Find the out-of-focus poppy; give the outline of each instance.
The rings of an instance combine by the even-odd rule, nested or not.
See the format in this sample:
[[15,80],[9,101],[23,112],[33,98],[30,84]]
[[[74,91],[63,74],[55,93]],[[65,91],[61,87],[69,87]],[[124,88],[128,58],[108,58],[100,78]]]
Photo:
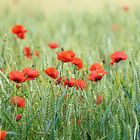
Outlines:
[[39,72],[36,70],[30,68],[26,68],[22,70],[24,74],[26,77],[26,81],[33,80],[39,76]]
[[0,68],[0,71],[3,72],[5,70],[2,68]]
[[91,71],[98,70],[99,69],[103,69],[102,65],[98,63],[95,63],[93,64],[89,67],[90,72]]
[[71,79],[65,79],[64,82],[64,86],[73,87],[75,86],[76,82],[74,78],[69,78]]
[[120,25],[116,24],[112,24],[112,31],[120,31],[121,29]]
[[54,49],[58,48],[59,47],[58,43],[54,42],[52,42],[48,44],[49,48]]
[[123,8],[123,9],[125,12],[129,12],[130,8],[128,5],[124,5]]
[[17,114],[16,117],[16,121],[18,121],[22,118],[22,114]]
[[107,74],[106,70],[105,72],[104,69],[98,69],[93,71],[89,74],[88,80],[97,82],[98,81],[102,79],[105,74]]
[[40,55],[39,51],[36,50],[34,53],[35,56],[40,57]]
[[12,82],[13,81],[17,83],[21,83],[24,82],[26,78],[24,74],[22,72],[18,71],[11,71],[9,74],[9,78]]
[[20,86],[17,82],[16,87],[18,90],[20,87]]
[[71,62],[73,64],[77,66],[78,70],[82,69],[83,67],[83,62],[80,58],[76,57],[74,57]]
[[59,60],[65,63],[66,62],[71,62],[74,57],[75,57],[75,53],[72,51],[63,51],[59,53],[57,53],[57,56],[58,60]]
[[0,128],[0,140],[5,140],[7,133],[6,131],[2,131]]
[[86,87],[86,82],[84,80],[80,79],[76,80],[76,89],[78,90],[79,89],[84,90]]
[[25,47],[24,50],[24,56],[30,59],[32,58],[32,55],[30,47]]
[[117,63],[123,60],[126,60],[128,57],[125,52],[117,51],[115,52],[110,56],[112,61],[109,63],[112,65],[114,65],[114,63]]
[[75,57],[75,54],[72,50],[68,50],[67,53],[69,53],[72,59],[73,58]]
[[44,71],[46,74],[47,75],[52,78],[55,79],[58,77],[59,73],[56,68],[52,67],[50,67],[45,70]]
[[55,84],[58,85],[62,84],[63,82],[63,77],[58,77],[60,78],[56,79]]
[[19,96],[15,96],[11,97],[11,104],[12,104],[20,108],[24,108],[26,104],[26,102],[24,98]]
[[15,25],[12,29],[12,33],[16,35],[18,38],[23,39],[25,38],[25,33],[28,31],[21,25]]

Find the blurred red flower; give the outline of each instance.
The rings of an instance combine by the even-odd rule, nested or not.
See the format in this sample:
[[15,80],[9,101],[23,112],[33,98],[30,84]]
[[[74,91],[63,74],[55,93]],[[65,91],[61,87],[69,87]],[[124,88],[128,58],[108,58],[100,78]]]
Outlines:
[[9,74],[9,78],[12,82],[13,81],[17,83],[21,83],[24,82],[26,78],[24,74],[22,72],[18,71],[11,71]]
[[18,121],[22,118],[22,114],[18,114],[17,116],[16,114],[16,121]]
[[69,53],[72,59],[73,58],[75,57],[75,54],[72,50],[68,50],[67,53]]
[[44,71],[46,74],[47,75],[52,78],[55,79],[58,77],[59,73],[56,68],[52,67],[50,67],[45,70]]
[[0,71],[3,72],[5,70],[2,68],[0,68]]
[[12,33],[16,35],[18,38],[23,39],[25,38],[25,33],[28,31],[21,25],[15,25],[12,29]]
[[24,108],[26,104],[25,99],[22,97],[18,96],[15,96],[11,97],[11,104],[12,104],[20,108]]
[[103,101],[103,96],[99,95],[98,94],[96,101],[96,105],[98,105],[102,103]]
[[72,51],[63,51],[59,53],[57,53],[57,56],[58,60],[59,60],[65,63],[66,62],[71,62],[73,60],[71,59],[75,57],[75,53]]
[[6,131],[2,131],[0,128],[0,140],[5,140],[7,133]]
[[86,84],[84,80],[80,79],[78,80],[76,80],[76,89],[78,90],[79,89],[84,90],[86,88]]
[[124,5],[123,8],[124,11],[127,12],[128,12],[130,8],[129,7],[128,5]]
[[49,48],[54,49],[58,48],[59,47],[58,43],[54,42],[50,43],[48,45]]
[[82,69],[83,67],[83,62],[80,58],[76,57],[74,57],[71,62],[73,64],[77,66],[78,70]]
[[26,68],[22,70],[24,74],[26,77],[26,81],[33,80],[39,76],[39,72],[36,70],[28,68]]
[[69,78],[71,79],[65,79],[64,82],[64,86],[73,87],[75,86],[76,82],[74,78]]
[[116,52],[115,52],[110,56],[112,61],[109,63],[112,65],[114,65],[114,63],[117,63],[123,60],[126,60],[128,57],[125,52],[118,51]]
[[34,53],[35,56],[40,57],[40,55],[39,51],[36,50]]
[[63,77],[59,77],[55,82],[56,85],[62,84],[63,82]]
[[88,80],[97,82],[98,81],[102,79],[105,74],[107,74],[106,70],[105,72],[104,69],[96,69],[98,70],[93,70],[89,75]]
[[90,72],[91,71],[98,70],[99,69],[103,69],[102,65],[98,63],[95,63],[93,64],[89,67]]
[[27,58],[31,59],[32,57],[32,55],[30,47],[25,47],[24,50],[24,54]]
[[20,86],[17,82],[16,87],[18,90],[20,87]]
[[120,27],[118,24],[112,24],[112,31],[120,31],[121,28]]

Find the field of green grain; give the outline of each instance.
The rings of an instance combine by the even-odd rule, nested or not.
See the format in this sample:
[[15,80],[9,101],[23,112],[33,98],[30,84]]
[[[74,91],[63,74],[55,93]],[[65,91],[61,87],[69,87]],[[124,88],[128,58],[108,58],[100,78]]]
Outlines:
[[[76,11],[70,10],[66,10],[60,7],[61,10],[51,11],[45,12],[45,3],[42,3],[41,8],[29,8],[32,3],[21,8],[16,7],[16,0],[13,7],[5,6],[1,8],[0,19],[0,140],[140,140],[140,51],[140,11],[138,7],[136,8],[125,2],[126,6],[120,4],[113,9],[105,7],[97,12],[92,12],[86,9]],[[70,62],[64,63],[58,59],[58,53],[69,50],[75,52],[76,56],[82,60],[84,66],[79,70]],[[18,79],[14,80],[10,77],[10,72],[18,71],[22,72],[23,68],[30,68],[38,71],[39,76],[31,80],[26,80],[23,82],[18,82],[21,77],[17,75],[13,75]],[[90,81],[88,79],[90,72],[89,67],[95,63],[99,63],[107,73],[101,79]],[[76,86],[77,82],[72,88],[70,85],[56,84],[56,80],[61,77],[73,78],[77,81],[82,79],[86,85],[83,89]],[[111,60],[110,55],[117,51],[125,52],[128,57],[124,62],[122,58],[113,65],[110,65]],[[22,25],[27,31],[24,39],[22,39],[12,33],[11,30],[16,25]],[[59,74],[56,78],[52,78],[43,71],[50,67],[56,68]],[[25,106],[21,107],[13,98],[14,96],[24,98]],[[52,49],[47,45],[53,42],[58,44],[57,49]],[[25,46],[30,48],[30,57],[25,52]],[[35,50],[39,55],[34,54]],[[17,118],[19,114],[21,118]],[[103,76],[99,74],[98,76]]]

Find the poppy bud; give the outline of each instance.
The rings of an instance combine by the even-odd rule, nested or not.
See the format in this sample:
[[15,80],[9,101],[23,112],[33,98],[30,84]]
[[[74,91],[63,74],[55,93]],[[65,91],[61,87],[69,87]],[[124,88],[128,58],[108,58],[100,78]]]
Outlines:
[[23,115],[19,114],[17,115],[16,116],[16,121],[18,121],[23,117],[21,116]]

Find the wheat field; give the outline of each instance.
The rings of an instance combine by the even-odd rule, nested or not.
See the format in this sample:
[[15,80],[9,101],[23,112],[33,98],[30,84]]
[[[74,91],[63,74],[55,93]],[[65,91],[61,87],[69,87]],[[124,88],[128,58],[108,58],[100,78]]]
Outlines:
[[140,140],[140,13],[140,0],[46,0],[0,0],[0,92],[0,140]]

